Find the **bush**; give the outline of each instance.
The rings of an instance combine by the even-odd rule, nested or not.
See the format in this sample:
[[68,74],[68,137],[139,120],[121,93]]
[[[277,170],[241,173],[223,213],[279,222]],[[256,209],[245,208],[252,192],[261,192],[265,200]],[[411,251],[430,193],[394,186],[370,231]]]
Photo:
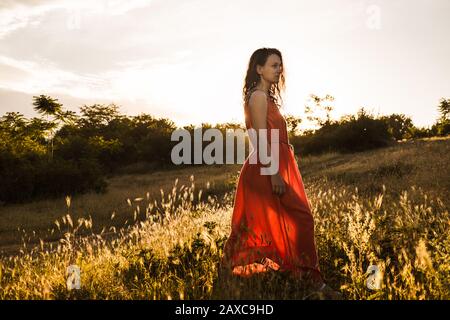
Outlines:
[[387,124],[382,120],[378,119],[374,119],[364,113],[360,113],[358,118],[352,117],[337,122],[333,122],[323,126],[314,132],[305,135],[292,138],[292,143],[297,151],[298,149],[303,154],[313,154],[333,151],[342,152],[357,152],[387,146],[392,140]]
[[95,160],[89,159],[80,159],[79,161],[69,160],[56,160],[52,162],[48,162],[42,163],[35,175],[35,197],[55,197],[63,195],[81,193],[92,190],[103,193],[106,189],[106,183],[103,177],[101,167]]
[[2,182],[0,185],[0,202],[14,203],[27,201],[38,198],[54,197],[63,196],[69,194],[82,193],[91,190],[98,192],[104,192],[106,189],[106,183],[102,175],[101,169],[98,163],[93,160],[80,159],[79,161],[58,159],[49,162],[46,158],[30,159],[15,157],[11,154],[3,151],[0,155],[0,174],[2,178]]

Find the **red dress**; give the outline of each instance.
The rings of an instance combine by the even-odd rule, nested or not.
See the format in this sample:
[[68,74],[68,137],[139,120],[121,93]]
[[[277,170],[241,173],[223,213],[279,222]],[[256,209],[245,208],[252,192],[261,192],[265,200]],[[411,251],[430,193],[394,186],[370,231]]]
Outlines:
[[[235,194],[231,233],[225,244],[222,264],[234,275],[247,277],[255,273],[264,272],[270,269],[284,271],[290,271],[297,275],[307,273],[314,280],[322,281],[314,237],[314,221],[294,154],[289,144],[286,123],[276,104],[268,96],[267,125],[267,138],[270,143],[270,129],[275,128],[279,129],[279,172],[286,185],[286,192],[280,196],[273,193],[270,176],[260,174],[260,163],[250,164],[248,156],[241,170]],[[246,124],[247,129],[251,128],[250,115],[247,102],[245,106]]]

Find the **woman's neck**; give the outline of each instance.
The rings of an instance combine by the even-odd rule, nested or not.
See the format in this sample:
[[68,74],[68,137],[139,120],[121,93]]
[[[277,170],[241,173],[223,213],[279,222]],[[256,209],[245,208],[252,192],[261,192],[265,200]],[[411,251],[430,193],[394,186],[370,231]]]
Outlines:
[[261,90],[262,90],[268,94],[269,94],[270,89],[271,85],[271,84],[263,80],[254,88]]

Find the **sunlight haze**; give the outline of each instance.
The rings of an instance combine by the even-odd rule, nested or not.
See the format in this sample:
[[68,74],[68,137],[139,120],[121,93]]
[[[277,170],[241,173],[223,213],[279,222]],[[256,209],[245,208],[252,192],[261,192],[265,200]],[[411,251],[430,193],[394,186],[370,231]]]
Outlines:
[[276,47],[283,53],[287,85],[284,112],[304,118],[304,106],[310,92],[319,95],[331,94],[336,98],[332,115],[335,120],[345,114],[354,114],[361,106],[375,114],[404,113],[418,126],[431,126],[438,116],[437,106],[441,97],[449,97],[450,44],[448,40],[450,0],[423,1],[389,0],[359,1],[355,0],[287,1],[235,1],[202,0],[198,1],[117,1],[37,1],[2,1],[0,5],[0,112],[17,111],[29,116],[35,116],[31,103],[33,95],[46,94],[58,99],[68,109],[76,111],[84,104],[113,103],[119,104],[122,112],[129,115],[144,113],[171,119],[178,125],[208,123],[243,122],[241,91],[248,60],[253,51],[261,47]]

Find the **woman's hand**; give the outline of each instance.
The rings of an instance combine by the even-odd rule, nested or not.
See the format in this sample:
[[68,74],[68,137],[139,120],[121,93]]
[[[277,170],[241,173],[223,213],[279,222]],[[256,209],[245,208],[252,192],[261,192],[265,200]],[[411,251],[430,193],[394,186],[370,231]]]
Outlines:
[[284,181],[278,172],[277,174],[271,175],[271,179],[272,189],[274,193],[278,195],[282,195],[286,190],[285,182]]

